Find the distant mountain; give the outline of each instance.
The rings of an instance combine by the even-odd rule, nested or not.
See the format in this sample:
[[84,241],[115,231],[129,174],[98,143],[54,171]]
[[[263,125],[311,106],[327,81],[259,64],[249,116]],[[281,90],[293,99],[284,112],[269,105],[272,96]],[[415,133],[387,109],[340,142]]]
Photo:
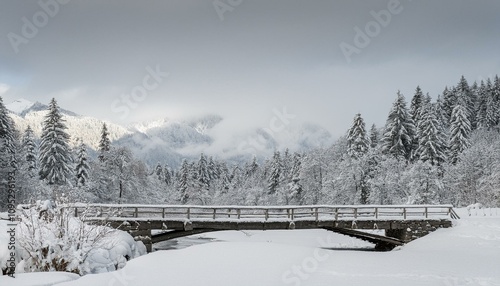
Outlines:
[[[131,149],[136,156],[152,166],[159,162],[162,164],[166,163],[174,167],[179,166],[183,158],[192,159],[198,158],[201,152],[228,160],[234,163],[238,163],[255,155],[259,157],[270,156],[274,150],[288,147],[293,151],[305,151],[320,146],[331,144],[332,140],[330,133],[320,126],[312,124],[304,124],[296,126],[289,126],[278,133],[272,134],[264,129],[249,130],[243,135],[232,134],[233,130],[227,130],[225,138],[219,138],[220,130],[214,131],[224,119],[216,114],[181,120],[175,120],[166,118],[134,124],[126,127],[91,117],[82,116],[70,111],[61,109],[68,128],[68,133],[71,137],[71,144],[75,146],[79,137],[91,148],[95,150],[98,146],[102,124],[106,123],[110,134],[110,138],[115,146],[125,146]],[[41,135],[42,122],[47,112],[47,105],[21,99],[5,106],[9,110],[18,130],[24,131],[29,124],[37,136]]]
[[[12,112],[22,117],[23,117],[29,113],[34,112],[41,111],[45,111],[48,109],[48,105],[43,104],[37,101],[36,102],[32,102],[24,99],[20,99],[6,105],[6,108]],[[61,108],[60,110],[62,114],[64,114],[72,116],[79,116],[75,113]]]
[[17,114],[21,114],[23,111],[27,110],[34,105],[34,103],[30,101],[23,99],[18,99],[20,100],[15,100],[15,101],[11,103],[6,105],[6,108],[12,112]]

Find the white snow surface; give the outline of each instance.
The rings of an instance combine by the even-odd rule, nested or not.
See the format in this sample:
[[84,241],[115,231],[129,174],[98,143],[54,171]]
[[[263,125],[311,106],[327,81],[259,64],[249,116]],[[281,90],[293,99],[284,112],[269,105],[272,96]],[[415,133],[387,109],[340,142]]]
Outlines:
[[[94,285],[174,285],[178,286],[187,285],[361,285],[381,286],[394,285],[416,286],[431,285],[456,286],[460,285],[489,286],[500,285],[500,271],[498,271],[500,252],[500,210],[468,209],[459,209],[459,215],[463,218],[456,221],[453,228],[441,229],[390,252],[373,252],[327,249],[342,246],[347,247],[360,246],[352,240],[323,230],[298,230],[235,232],[222,232],[208,233],[192,237],[205,238],[212,238],[218,241],[193,246],[177,250],[158,251],[129,261],[123,269],[112,272],[85,276],[68,282],[49,284],[61,286]],[[32,274],[20,274],[18,280],[4,276],[0,278],[0,285],[48,285]],[[54,279],[62,273],[52,273]]]

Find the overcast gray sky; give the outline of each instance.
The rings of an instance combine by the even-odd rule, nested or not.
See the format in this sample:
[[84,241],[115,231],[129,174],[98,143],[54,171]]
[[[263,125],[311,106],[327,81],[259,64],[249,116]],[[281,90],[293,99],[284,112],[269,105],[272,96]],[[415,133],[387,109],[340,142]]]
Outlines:
[[[234,123],[233,128],[252,126],[266,127],[274,116],[273,109],[285,109],[296,116],[294,120],[320,123],[336,136],[343,134],[349,126],[355,114],[360,112],[369,124],[383,125],[398,88],[410,100],[417,85],[436,98],[446,85],[455,85],[463,73],[470,82],[494,75],[500,70],[500,1],[434,1],[386,0],[354,1],[303,1],[289,0],[271,1],[243,0],[116,1],[66,0],[14,1],[0,0],[0,93],[6,103],[20,98],[47,103],[54,96],[62,107],[81,114],[123,123],[166,117],[187,117],[205,113],[217,113]],[[136,93],[127,103],[121,96]],[[156,81],[150,70],[161,70]],[[342,44],[351,49],[347,53],[341,49]]]

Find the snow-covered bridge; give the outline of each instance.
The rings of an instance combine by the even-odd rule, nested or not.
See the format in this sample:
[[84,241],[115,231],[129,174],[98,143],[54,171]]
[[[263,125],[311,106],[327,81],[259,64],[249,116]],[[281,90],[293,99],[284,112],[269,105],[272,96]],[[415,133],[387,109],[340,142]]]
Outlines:
[[[290,229],[326,229],[372,242],[380,249],[391,249],[396,246],[423,236],[439,228],[451,227],[453,219],[459,218],[451,205],[322,205],[300,206],[220,206],[174,205],[97,204],[72,204],[65,207],[66,210],[87,221],[108,223],[110,226],[127,231],[133,235],[136,239],[144,242],[149,252],[152,250],[152,244],[161,241],[200,233],[224,230],[267,230]],[[385,236],[375,234],[359,230],[385,230]]]

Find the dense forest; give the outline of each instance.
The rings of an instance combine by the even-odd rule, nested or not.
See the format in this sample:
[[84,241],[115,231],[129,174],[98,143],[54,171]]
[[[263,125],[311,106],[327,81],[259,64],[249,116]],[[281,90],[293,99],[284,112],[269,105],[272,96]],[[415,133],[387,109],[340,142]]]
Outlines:
[[101,129],[101,138],[96,158],[87,154],[89,147],[82,143],[76,148],[69,148],[70,138],[56,100],[52,99],[43,125],[41,138],[35,138],[32,128],[17,131],[0,97],[0,207],[5,208],[9,202],[7,189],[16,186],[16,203],[27,203],[42,199],[56,199],[63,196],[72,201],[110,203],[197,204],[210,205],[341,204],[425,204],[448,203],[458,206],[480,203],[487,206],[500,206],[500,81],[498,77],[470,85],[462,75],[457,85],[445,88],[435,101],[418,86],[409,102],[399,91],[389,112],[385,126],[379,128],[374,125],[367,127],[361,114],[356,114],[348,131],[330,147],[299,153],[276,149],[273,156],[262,161],[255,158],[244,164],[234,165],[202,153],[197,161],[183,161],[181,167],[175,170],[164,164],[149,166],[136,158],[128,148],[112,146],[106,125],[95,127]]

